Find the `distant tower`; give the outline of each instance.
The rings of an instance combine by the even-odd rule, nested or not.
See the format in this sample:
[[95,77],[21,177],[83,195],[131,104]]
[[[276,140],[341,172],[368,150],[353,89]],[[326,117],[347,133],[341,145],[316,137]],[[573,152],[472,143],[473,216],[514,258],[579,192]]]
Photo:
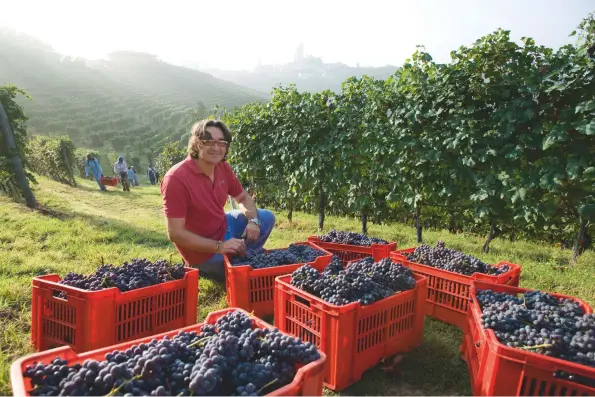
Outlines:
[[295,62],[298,63],[304,60],[304,46],[302,42],[301,44],[299,44],[296,50],[295,57]]

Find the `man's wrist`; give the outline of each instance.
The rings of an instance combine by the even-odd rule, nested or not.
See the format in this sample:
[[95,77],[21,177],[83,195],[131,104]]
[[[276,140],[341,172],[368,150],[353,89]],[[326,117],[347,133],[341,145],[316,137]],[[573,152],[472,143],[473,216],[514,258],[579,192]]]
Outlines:
[[216,241],[215,242],[215,253],[219,254],[220,253],[221,253],[222,246],[224,241],[218,240]]
[[248,223],[252,223],[257,225],[259,227],[261,226],[261,222],[258,218],[257,216],[248,220]]

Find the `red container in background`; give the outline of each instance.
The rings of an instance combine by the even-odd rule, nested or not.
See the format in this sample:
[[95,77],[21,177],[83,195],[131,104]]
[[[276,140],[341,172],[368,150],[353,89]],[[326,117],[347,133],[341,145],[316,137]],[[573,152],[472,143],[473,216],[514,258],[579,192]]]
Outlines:
[[387,244],[373,244],[370,246],[361,246],[324,242],[317,236],[309,236],[306,241],[313,243],[339,257],[343,265],[346,265],[348,262],[361,259],[368,257],[372,257],[376,262],[382,259],[389,257],[391,252],[396,250],[397,246],[395,242]]
[[456,273],[413,262],[408,261],[405,254],[413,253],[415,248],[393,251],[390,256],[393,261],[401,262],[416,273],[427,277],[428,281],[426,304],[426,314],[441,321],[454,325],[461,329],[465,326],[470,295],[470,289],[473,281],[477,280],[502,285],[519,286],[521,269],[519,265],[506,262],[501,262],[494,266],[508,265],[510,270],[502,274],[493,276],[480,273],[475,273],[471,276]]
[[[224,258],[226,273],[227,302],[229,307],[238,307],[253,313],[259,317],[270,315],[274,314],[274,291],[275,277],[283,275],[290,274],[304,264],[302,263],[258,269],[253,268],[249,265],[236,266],[232,266],[226,254]],[[327,254],[318,257],[312,262],[306,263],[320,271],[322,271],[332,261],[332,254],[324,249],[312,243],[306,242],[301,242],[294,245],[307,245],[315,249],[325,252]]]

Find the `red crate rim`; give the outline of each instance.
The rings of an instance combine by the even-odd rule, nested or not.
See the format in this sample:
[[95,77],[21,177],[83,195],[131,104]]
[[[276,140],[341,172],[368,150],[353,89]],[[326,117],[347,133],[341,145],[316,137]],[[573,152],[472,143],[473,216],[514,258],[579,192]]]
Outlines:
[[[159,339],[169,335],[170,337],[174,336],[180,331],[194,330],[207,324],[214,324],[217,319],[230,312],[239,311],[247,315],[251,316],[251,314],[244,310],[239,308],[227,308],[221,310],[209,313],[203,322],[174,330],[114,345],[108,346],[94,350],[76,354],[73,349],[69,346],[64,346],[44,351],[31,354],[20,358],[16,360],[11,364],[10,371],[11,385],[14,396],[28,396],[27,392],[24,387],[25,381],[23,374],[24,363],[37,356],[51,357],[55,357],[61,354],[75,354],[77,358],[69,364],[81,362],[98,354],[104,354],[116,350],[125,350],[131,345],[149,342],[153,339]],[[304,365],[298,368],[292,382],[266,395],[280,395],[287,394],[290,390],[298,388],[304,378],[306,373],[311,369],[326,362],[326,354],[319,349],[320,359]],[[277,328],[259,318],[254,317],[257,326],[261,328],[268,328],[275,329]]]
[[478,277],[489,279],[497,279],[502,277],[520,272],[522,266],[510,262],[502,261],[497,264],[487,264],[489,265],[498,268],[505,265],[509,266],[510,270],[498,275],[492,275],[476,272],[471,276],[468,276],[463,274],[452,272],[415,262],[407,260],[404,253],[410,253],[414,251],[415,247],[393,251],[389,254],[391,259],[397,259],[397,257],[402,257],[401,262],[418,266],[445,274],[451,275],[454,274],[468,280],[474,280]]
[[307,241],[310,242],[328,245],[333,247],[342,248],[354,249],[371,248],[380,247],[384,248],[385,247],[389,247],[389,249],[396,249],[397,243],[395,242],[389,242],[386,244],[378,244],[374,243],[369,246],[363,246],[347,244],[327,242],[322,241],[317,235],[312,235],[307,237]]
[[360,307],[368,307],[378,303],[383,302],[396,296],[408,295],[413,295],[418,289],[420,284],[422,285],[427,284],[427,277],[413,273],[413,276],[416,281],[415,288],[410,290],[402,291],[396,293],[383,299],[376,301],[369,305],[363,305],[357,301],[349,303],[345,305],[336,305],[328,302],[308,292],[290,284],[292,275],[290,274],[275,277],[275,282],[282,285],[287,288],[298,291],[312,300],[322,304],[332,309],[343,312],[348,312]]
[[[479,327],[486,335],[490,350],[499,355],[518,362],[519,360],[518,356],[523,355],[525,363],[538,362],[542,364],[547,361],[552,366],[561,367],[559,369],[593,379],[595,372],[595,368],[573,362],[528,351],[508,346],[500,342],[492,329],[484,329],[481,320],[481,316],[482,312],[478,301],[476,295],[477,290],[498,289],[505,290],[514,294],[536,291],[532,289],[493,284],[479,281],[474,281],[471,286],[470,297],[473,302],[472,313],[473,318]],[[592,313],[593,309],[586,302],[579,298],[556,293],[547,292],[555,297],[574,300],[582,306],[586,314]],[[561,379],[559,380],[570,382],[567,380]],[[581,384],[582,387],[587,387]]]
[[[171,283],[183,281],[183,280],[187,279],[189,273],[198,272],[198,269],[190,267],[184,267],[185,273],[183,279],[172,280],[162,283],[123,292],[116,287],[107,288],[95,291],[82,289],[77,287],[58,283],[60,282],[56,282],[62,280],[61,276],[57,273],[33,277],[33,285],[37,282],[41,282],[45,285],[53,286],[57,289],[67,290],[87,294],[104,294],[115,290],[115,292],[123,295],[133,293],[137,293],[140,291],[146,291],[160,285],[167,285]],[[57,281],[53,281],[50,279],[57,279]]]
[[[289,264],[280,266],[276,266],[272,268],[254,268],[249,265],[237,265],[233,266],[230,262],[227,254],[223,255],[225,265],[227,269],[233,272],[235,268],[236,269],[244,269],[248,268],[254,271],[258,271],[274,269],[283,269],[287,267],[293,267],[297,265],[313,264],[318,258],[333,256],[333,254],[325,249],[316,245],[316,244],[309,242],[297,242],[291,244],[296,245],[306,245],[323,252],[326,254],[318,257],[313,261],[293,264]],[[269,250],[265,249],[266,252],[278,251],[287,249],[288,247],[284,248],[278,248]]]

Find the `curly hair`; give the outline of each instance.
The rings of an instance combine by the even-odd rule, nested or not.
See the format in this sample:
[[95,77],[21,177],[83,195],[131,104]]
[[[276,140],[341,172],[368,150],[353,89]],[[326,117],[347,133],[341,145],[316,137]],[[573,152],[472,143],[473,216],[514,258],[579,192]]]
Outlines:
[[[198,158],[200,143],[201,140],[209,140],[213,138],[207,130],[208,127],[217,127],[223,132],[224,140],[231,144],[232,140],[232,136],[227,126],[221,120],[205,119],[197,122],[192,127],[187,150],[188,154],[194,159]],[[224,160],[226,160],[229,149],[229,144],[225,154]]]

